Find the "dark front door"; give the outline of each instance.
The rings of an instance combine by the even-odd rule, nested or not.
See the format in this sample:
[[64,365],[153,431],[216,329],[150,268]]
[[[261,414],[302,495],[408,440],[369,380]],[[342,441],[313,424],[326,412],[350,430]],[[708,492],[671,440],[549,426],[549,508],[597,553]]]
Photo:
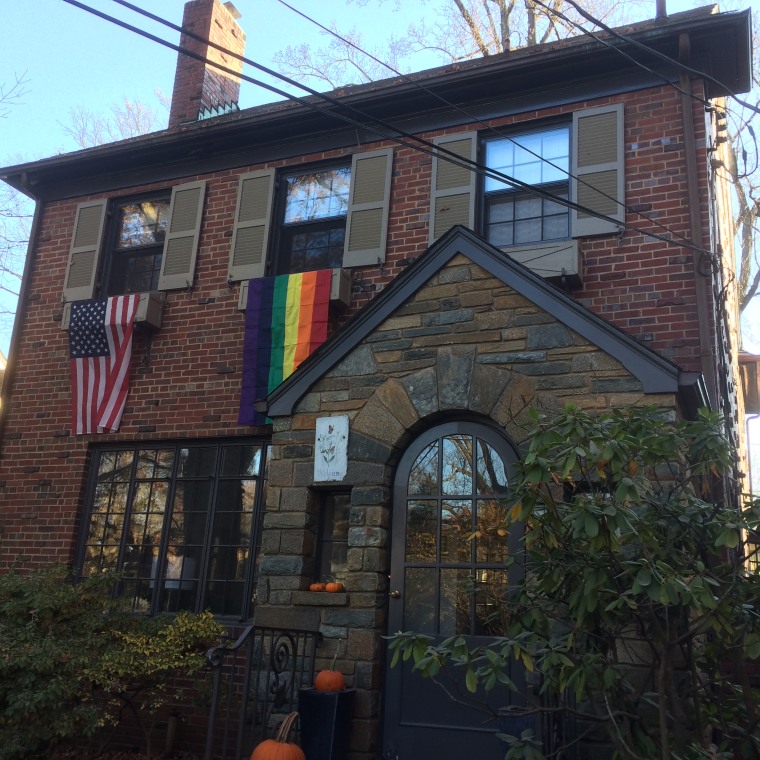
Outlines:
[[[504,591],[508,583],[505,561],[518,536],[493,528],[503,524],[510,467],[516,457],[511,445],[498,431],[486,425],[455,421],[428,430],[411,445],[399,463],[394,489],[393,526],[388,632],[409,631],[431,635],[437,640],[461,634],[471,646],[502,632],[505,612]],[[458,760],[468,757],[484,760],[501,760],[507,747],[496,738],[496,710],[515,701],[509,691],[502,689],[470,695],[464,687],[464,676],[454,672],[431,681],[411,671],[411,665],[399,663],[391,669],[389,656],[385,693],[384,756],[387,760]],[[522,684],[525,675],[514,671],[511,678]]]

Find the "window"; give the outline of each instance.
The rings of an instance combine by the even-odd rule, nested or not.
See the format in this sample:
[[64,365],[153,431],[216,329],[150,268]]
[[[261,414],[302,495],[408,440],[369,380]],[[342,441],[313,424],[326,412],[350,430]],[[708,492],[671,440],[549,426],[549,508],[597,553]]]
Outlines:
[[70,302],[126,293],[148,293],[155,290],[167,290],[191,287],[193,283],[205,194],[205,181],[197,181],[175,186],[160,193],[125,199],[101,198],[80,203],[76,209],[63,292],[64,301]]
[[285,175],[281,182],[281,225],[278,249],[276,256],[276,274],[298,273],[342,266],[351,172],[350,166],[322,169],[304,173]]
[[262,169],[240,175],[228,271],[228,282],[244,281],[271,275],[302,272],[325,268],[346,268],[369,265],[375,266],[385,261],[390,192],[392,180],[393,150],[389,149],[358,153],[344,163],[307,168]]
[[[429,240],[431,245],[455,225],[462,225],[478,231],[496,245],[514,248],[509,253],[543,276],[566,275],[574,266],[562,259],[552,262],[548,259],[559,250],[557,241],[569,242],[567,238],[617,234],[625,220],[624,108],[621,103],[601,107],[581,109],[572,114],[572,124],[533,129],[505,138],[492,139],[489,133],[459,132],[436,137],[433,142],[447,152],[440,158],[434,155],[432,165]],[[489,179],[479,187],[475,174],[467,164],[478,160],[481,143],[484,147],[483,162],[493,168],[562,198],[570,198],[582,208],[568,211],[562,204],[537,198],[499,179]],[[547,244],[555,250],[520,258],[520,250]],[[444,160],[450,152],[465,160],[461,164]],[[476,210],[480,213],[480,224],[476,223]]]
[[351,503],[350,493],[329,493],[324,496],[322,505],[317,580],[324,581],[331,579],[338,581],[345,581],[347,573],[347,561],[349,518]]
[[118,573],[117,595],[128,599],[133,611],[151,613],[210,609],[214,614],[242,619],[248,615],[261,523],[267,447],[251,441],[214,443],[149,444],[132,447],[105,447],[95,450],[79,566],[81,577],[109,570]]
[[[569,210],[567,206],[529,193],[510,183],[487,176],[484,188],[484,233],[488,241],[498,246],[508,246],[569,238]],[[569,177],[569,127],[563,126],[485,142],[485,163],[489,167],[564,200],[568,199]]]
[[399,617],[396,630],[414,630],[434,635],[488,635],[498,630],[501,621],[496,614],[503,608],[500,602],[509,582],[505,563],[519,538],[519,530],[504,531],[509,511],[508,480],[515,452],[496,430],[479,424],[462,421],[440,425],[425,432],[406,450],[397,472],[394,495],[394,550],[391,569],[392,587],[401,590],[402,605],[391,612]]
[[106,284],[104,295],[109,296],[130,293],[139,293],[157,290],[169,217],[170,195],[158,197],[123,201],[114,204],[111,215],[110,237],[105,264],[106,270],[104,280]]

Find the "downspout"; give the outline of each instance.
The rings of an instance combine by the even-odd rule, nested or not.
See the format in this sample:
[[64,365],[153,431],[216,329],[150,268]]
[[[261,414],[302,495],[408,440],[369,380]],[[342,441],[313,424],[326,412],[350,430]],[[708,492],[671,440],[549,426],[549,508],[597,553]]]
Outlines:
[[[716,410],[719,406],[715,353],[710,329],[709,288],[713,263],[711,258],[694,250],[693,255],[697,316],[699,333],[701,365],[706,384],[711,407]],[[688,202],[691,242],[700,248],[704,248],[701,218],[701,204],[698,181],[698,167],[694,125],[692,115],[691,81],[687,72],[681,71],[680,76],[682,124],[686,165],[687,197]],[[690,52],[690,42],[688,34],[682,33],[679,38],[679,59],[681,63],[688,63]]]
[[12,332],[5,373],[0,391],[0,452],[3,444],[8,415],[10,410],[9,405],[16,365],[16,347],[20,340],[26,313],[30,287],[30,277],[33,258],[33,253],[40,226],[42,204],[41,200],[33,195],[29,187],[29,183],[25,180],[26,194],[35,201],[35,207],[19,294],[14,324]]

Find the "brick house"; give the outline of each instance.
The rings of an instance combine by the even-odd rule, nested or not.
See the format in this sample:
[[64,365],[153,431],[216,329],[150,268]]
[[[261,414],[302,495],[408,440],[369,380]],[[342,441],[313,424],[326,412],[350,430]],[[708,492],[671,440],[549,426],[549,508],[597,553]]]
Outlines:
[[[385,669],[384,634],[399,630],[476,634],[484,611],[470,602],[461,610],[457,581],[467,576],[502,583],[505,546],[483,557],[452,542],[450,526],[460,515],[491,509],[524,442],[521,418],[530,405],[550,410],[571,401],[593,411],[652,402],[686,417],[705,404],[725,412],[728,432],[740,445],[743,404],[738,375],[730,213],[724,171],[724,96],[750,88],[750,13],[717,14],[706,8],[631,26],[609,46],[579,38],[336,91],[328,104],[315,97],[236,111],[238,59],[222,54],[223,74],[180,56],[169,129],[150,135],[0,170],[0,178],[38,201],[3,393],[0,427],[0,567],[70,562],[79,575],[114,566],[124,574],[120,592],[145,614],[209,608],[232,626],[248,622],[321,631],[327,656],[342,642],[338,664],[355,691],[351,757],[421,757],[419,745],[445,759],[463,740],[489,757],[496,739],[419,690],[402,671]],[[261,277],[331,269],[329,339],[273,391],[255,400],[263,424],[239,424],[247,291]],[[68,331],[73,302],[139,292],[127,405],[116,432],[75,435],[72,429]],[[241,55],[245,38],[230,3],[194,0],[186,5],[184,27]],[[326,422],[345,432],[346,464],[323,478],[314,476],[319,433]],[[330,576],[344,583],[343,593],[314,594],[307,587]],[[468,473],[449,494],[444,483],[456,460]],[[217,53],[185,35],[182,44],[212,58]],[[409,537],[423,535],[439,548],[425,554]]]

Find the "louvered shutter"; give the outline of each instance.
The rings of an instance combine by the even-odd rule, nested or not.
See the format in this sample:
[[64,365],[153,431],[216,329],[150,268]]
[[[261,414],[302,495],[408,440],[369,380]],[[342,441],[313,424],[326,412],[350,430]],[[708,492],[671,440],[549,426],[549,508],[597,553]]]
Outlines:
[[63,294],[66,302],[89,299],[93,297],[98,266],[98,259],[102,246],[102,241],[107,205],[106,198],[79,204],[77,208]]
[[386,257],[386,244],[393,156],[393,149],[387,149],[354,155],[352,161],[350,194],[344,246],[343,266],[347,268],[382,263]]
[[186,288],[192,286],[199,240],[206,183],[201,181],[176,186],[172,190],[168,228],[164,244],[162,265],[158,286],[159,290]]
[[[589,109],[574,113],[573,120],[571,198],[579,205],[623,223],[625,219],[624,200],[624,161],[623,104],[613,106]],[[592,215],[587,212],[572,210],[571,215],[571,231],[573,237],[617,233],[619,225]]]
[[[440,158],[434,155],[432,167],[432,180],[430,226],[429,240],[431,244],[454,225],[463,225],[473,230],[474,226],[476,188],[476,173],[470,168],[452,163],[445,155]],[[468,161],[475,161],[477,156],[477,135],[473,132],[437,138],[434,143],[444,149]]]
[[239,182],[235,219],[229,262],[228,279],[235,281],[263,277],[265,273],[267,248],[271,219],[275,171],[270,169],[241,175]]

